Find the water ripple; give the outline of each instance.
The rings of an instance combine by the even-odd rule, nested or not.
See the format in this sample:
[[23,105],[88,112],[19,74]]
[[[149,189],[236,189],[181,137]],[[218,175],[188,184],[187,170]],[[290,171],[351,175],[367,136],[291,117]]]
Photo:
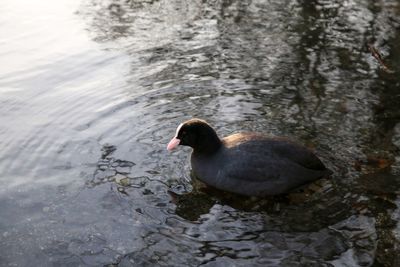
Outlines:
[[[6,1],[0,3],[0,30],[4,36],[0,42],[0,56],[5,63],[0,66],[0,110],[2,126],[0,130],[0,261],[6,265],[35,266],[51,265],[94,266],[111,264],[122,266],[234,266],[369,266],[375,263],[389,266],[397,261],[399,184],[398,175],[398,79],[396,75],[383,72],[366,47],[367,43],[377,46],[394,71],[398,71],[399,54],[398,49],[399,6],[397,1],[387,0],[372,4],[367,1],[195,1],[107,1],[87,0],[61,1],[56,5],[48,1]],[[284,198],[253,202],[236,197],[216,196],[202,192],[190,175],[189,149],[168,154],[165,147],[180,122],[191,117],[206,118],[222,136],[237,131],[255,131],[288,136],[312,147],[335,174],[326,184],[313,184]]]

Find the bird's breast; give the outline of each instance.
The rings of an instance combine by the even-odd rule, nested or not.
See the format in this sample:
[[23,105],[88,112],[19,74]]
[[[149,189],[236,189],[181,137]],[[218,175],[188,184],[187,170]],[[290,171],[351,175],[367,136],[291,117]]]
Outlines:
[[213,185],[216,183],[223,170],[223,162],[220,162],[218,155],[209,156],[201,156],[192,154],[191,158],[191,162],[192,170],[196,177],[200,180],[208,184]]

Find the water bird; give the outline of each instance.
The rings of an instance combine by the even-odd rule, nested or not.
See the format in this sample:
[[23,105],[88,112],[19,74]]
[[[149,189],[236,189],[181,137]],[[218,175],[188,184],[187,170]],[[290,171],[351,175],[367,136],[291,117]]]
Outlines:
[[294,189],[328,175],[331,173],[317,156],[309,149],[286,138],[280,137],[271,137],[258,133],[237,133],[220,139],[214,129],[204,120],[194,118],[180,124],[176,129],[176,133],[167,146],[168,151],[175,150],[179,145],[192,147],[191,166],[195,177],[209,186],[228,192],[249,196],[269,196],[285,194]]

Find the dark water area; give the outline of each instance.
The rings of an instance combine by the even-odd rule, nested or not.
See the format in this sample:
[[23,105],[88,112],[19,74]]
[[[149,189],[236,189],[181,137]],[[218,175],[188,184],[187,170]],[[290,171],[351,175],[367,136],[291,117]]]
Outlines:
[[[198,1],[128,0],[18,1],[5,0],[0,3],[0,218],[0,266],[400,266],[400,1],[391,0],[317,1],[240,1],[228,0]],[[210,122],[221,136],[238,131],[257,131],[291,138],[312,148],[334,173],[332,177],[309,185],[286,196],[261,200],[202,191],[190,175],[189,148],[168,154],[165,147],[179,123],[192,117],[200,117]],[[382,63],[370,51],[374,49],[382,56]]]

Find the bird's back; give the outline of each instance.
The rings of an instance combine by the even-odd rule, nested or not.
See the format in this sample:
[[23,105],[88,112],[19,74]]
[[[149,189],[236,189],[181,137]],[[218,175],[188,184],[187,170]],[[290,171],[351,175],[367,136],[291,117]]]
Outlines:
[[222,140],[224,145],[216,154],[211,157],[204,157],[192,155],[192,166],[195,173],[199,179],[212,186],[228,191],[246,195],[273,195],[285,193],[290,190],[311,181],[318,179],[328,173],[328,171],[320,160],[308,149],[295,143],[283,138],[269,138],[258,134],[248,133],[230,135]]

